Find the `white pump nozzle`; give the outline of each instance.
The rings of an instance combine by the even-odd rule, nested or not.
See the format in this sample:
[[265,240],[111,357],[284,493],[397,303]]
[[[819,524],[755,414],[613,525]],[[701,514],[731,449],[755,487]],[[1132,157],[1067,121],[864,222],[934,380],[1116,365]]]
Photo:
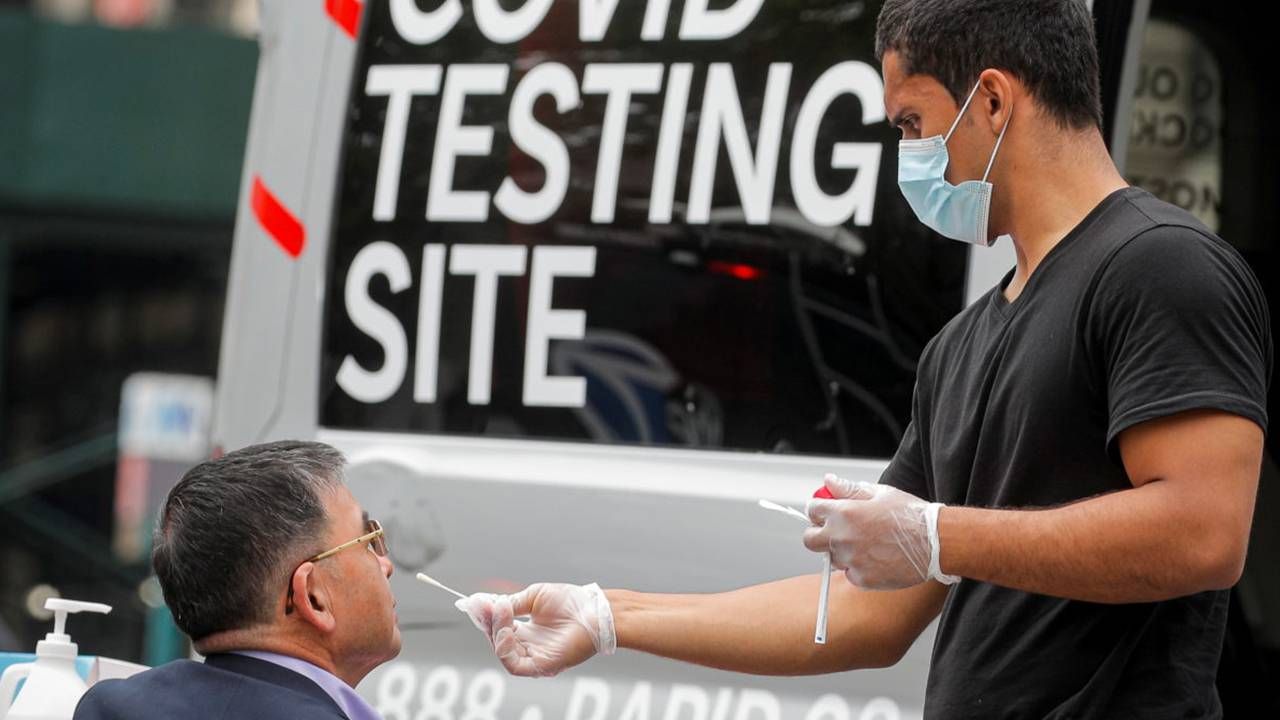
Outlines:
[[92,612],[104,614],[111,612],[112,607],[104,604],[71,600],[59,598],[48,598],[45,603],[45,609],[53,612],[55,616],[55,627],[53,633],[48,634],[44,640],[61,643],[69,643],[70,637],[65,633],[67,614],[83,612]]

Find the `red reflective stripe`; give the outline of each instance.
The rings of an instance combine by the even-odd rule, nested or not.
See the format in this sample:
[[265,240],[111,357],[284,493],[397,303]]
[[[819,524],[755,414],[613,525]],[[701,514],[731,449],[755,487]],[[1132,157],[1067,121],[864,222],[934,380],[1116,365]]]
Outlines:
[[364,5],[358,0],[325,0],[326,11],[330,16],[350,37],[355,38],[358,30],[360,18]]
[[251,206],[255,215],[266,232],[293,258],[299,257],[302,252],[305,241],[305,228],[294,215],[287,210],[262,182],[260,177],[255,176],[251,196]]

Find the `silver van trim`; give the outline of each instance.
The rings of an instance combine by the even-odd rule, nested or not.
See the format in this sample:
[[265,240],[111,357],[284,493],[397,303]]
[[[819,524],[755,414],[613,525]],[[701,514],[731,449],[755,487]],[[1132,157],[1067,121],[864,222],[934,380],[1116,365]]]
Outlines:
[[764,498],[801,507],[820,485],[824,474],[831,471],[853,480],[876,482],[887,465],[887,460],[827,457],[630,446],[605,446],[582,443],[515,440],[371,431],[336,430],[321,427],[316,438],[344,450],[352,466],[375,462],[388,462],[401,465],[427,477],[438,476],[454,479],[647,493],[675,496],[754,501]]

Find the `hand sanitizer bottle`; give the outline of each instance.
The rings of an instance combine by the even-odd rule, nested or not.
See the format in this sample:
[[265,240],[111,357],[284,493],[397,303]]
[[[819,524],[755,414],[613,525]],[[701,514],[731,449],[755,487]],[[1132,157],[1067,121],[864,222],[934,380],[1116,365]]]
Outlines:
[[[65,632],[66,620],[69,613],[87,612],[110,613],[111,607],[107,605],[56,598],[46,600],[45,608],[55,613],[55,628],[36,646],[36,658],[35,662],[9,666],[0,678],[0,720],[71,720],[76,706],[88,687],[76,670],[77,646]],[[17,697],[13,697],[17,685],[24,677],[26,681]]]

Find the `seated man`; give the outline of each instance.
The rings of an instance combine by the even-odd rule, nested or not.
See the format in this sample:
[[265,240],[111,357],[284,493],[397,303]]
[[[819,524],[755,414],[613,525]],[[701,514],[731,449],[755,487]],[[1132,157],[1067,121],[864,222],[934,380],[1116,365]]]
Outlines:
[[343,483],[344,457],[336,450],[321,443],[282,441],[245,448],[192,468],[168,495],[154,539],[153,566],[177,625],[192,638],[195,648],[207,657],[203,663],[179,660],[123,680],[108,680],[91,687],[73,716],[78,720],[145,720],[152,718],[263,720],[285,718],[368,720],[379,717],[352,689],[374,668],[397,655],[402,646],[389,581],[392,569],[381,527],[367,517]]

